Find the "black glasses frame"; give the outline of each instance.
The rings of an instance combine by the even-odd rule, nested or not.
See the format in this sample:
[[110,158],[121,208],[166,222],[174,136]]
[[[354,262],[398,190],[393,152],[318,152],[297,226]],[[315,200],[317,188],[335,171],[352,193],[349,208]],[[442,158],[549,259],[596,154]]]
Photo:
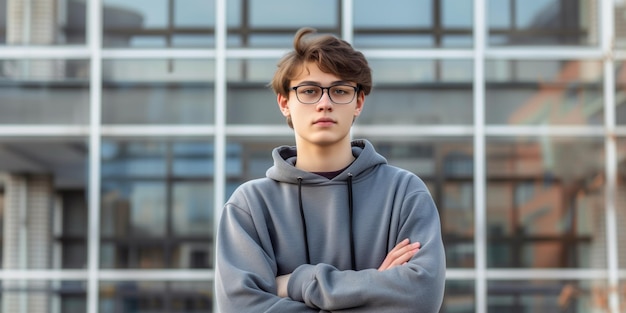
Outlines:
[[[295,91],[297,100],[303,104],[314,104],[319,102],[323,96],[325,90],[328,95],[331,102],[337,104],[347,104],[353,101],[360,90],[359,86],[343,85],[336,85],[325,87],[314,85],[300,85],[289,88],[294,91]],[[322,90],[319,97],[316,101],[312,102],[305,102],[299,99],[297,89],[301,87],[316,87]],[[329,90],[336,87],[349,87],[354,89],[354,95],[349,101],[345,102],[336,102],[333,98]]]

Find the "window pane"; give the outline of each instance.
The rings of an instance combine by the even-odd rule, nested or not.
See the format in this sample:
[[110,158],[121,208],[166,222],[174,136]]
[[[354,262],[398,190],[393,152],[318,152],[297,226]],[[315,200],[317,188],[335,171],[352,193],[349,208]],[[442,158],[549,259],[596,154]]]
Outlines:
[[107,180],[107,182],[103,182],[103,201],[102,208],[103,212],[102,221],[102,232],[105,234],[111,233],[121,236],[125,235],[141,237],[162,237],[165,233],[165,203],[166,199],[165,195],[166,189],[163,183],[157,182],[116,182],[112,180]]
[[214,26],[215,22],[215,0],[174,0],[174,18],[175,26],[180,27],[203,27],[210,28]]
[[212,312],[213,305],[212,300],[213,289],[212,284],[207,276],[207,280],[202,282],[177,282],[143,281],[105,282],[100,284],[99,308],[98,312],[105,313],[130,312],[172,312],[203,313]]
[[103,47],[129,47],[146,48],[151,47],[155,48],[170,47],[214,47],[214,40],[215,7],[214,0],[136,0],[132,1],[120,0],[103,0]]
[[614,30],[615,34],[615,46],[618,48],[626,48],[626,2],[622,1],[614,1],[615,6],[614,10],[614,20],[615,26]]
[[340,34],[340,16],[339,11],[341,4],[336,0],[301,1],[279,0],[245,0],[227,1],[227,12],[228,38],[227,43],[229,47],[273,47],[292,48],[293,34],[301,27],[306,26],[316,28],[319,32]]
[[386,29],[428,27],[432,27],[433,23],[432,8],[433,4],[432,1],[424,0],[401,0],[389,2],[382,5],[376,0],[360,0],[358,5],[354,5],[354,24],[355,28],[373,28]]
[[6,270],[17,269],[35,269],[86,268],[86,244],[87,204],[85,196],[86,189],[87,145],[81,140],[54,139],[48,141],[20,138],[15,141],[8,139],[0,143],[0,197],[2,201],[0,213],[0,222],[2,229],[0,236],[0,245],[2,257],[1,267]]
[[492,0],[488,0],[487,3],[488,25],[490,29],[505,28],[512,28],[511,7],[512,1]]
[[271,153],[274,148],[283,145],[295,145],[293,135],[286,138],[274,137],[274,138],[265,136],[261,138],[259,137],[252,136],[248,137],[229,138],[227,141],[227,157],[226,161],[227,183],[226,198],[228,199],[235,188],[247,181],[252,179],[265,177],[266,170],[273,165]]
[[[617,191],[615,194],[615,209],[617,216],[616,224],[618,235],[617,239],[619,255],[619,266],[622,270],[626,269],[626,200],[626,138],[622,137],[617,139]],[[626,291],[626,286],[620,290]]]
[[31,124],[35,125],[44,124],[81,125],[87,123],[89,114],[89,62],[82,60],[48,60],[0,60],[0,113],[0,124]]
[[190,236],[197,235],[211,236],[213,233],[213,212],[212,208],[213,194],[213,185],[208,182],[181,182],[175,184],[173,192],[174,201],[173,224],[174,232],[178,235],[182,236],[186,235]]
[[27,45],[39,46],[46,45],[68,45],[85,44],[86,32],[86,9],[85,0],[51,1],[11,0],[2,0],[0,4],[0,45],[22,46]]
[[366,99],[365,105],[362,113],[357,119],[357,124],[369,124],[396,125],[400,124],[417,125],[466,124],[473,124],[472,65],[470,61],[430,60],[382,60],[377,59],[369,61],[373,72],[374,87],[372,92]]
[[181,138],[176,140],[157,139],[138,141],[102,140],[102,176],[101,255],[100,264],[102,268],[212,268],[213,222],[213,162],[214,148],[211,142]]
[[473,23],[473,1],[461,0],[452,0],[436,1],[421,0],[415,1],[407,0],[386,2],[382,7],[376,0],[363,0],[354,5],[354,46],[367,48],[376,47],[410,48],[431,47],[471,47],[473,43],[472,29]]
[[473,25],[473,10],[474,4],[472,0],[441,0],[442,10],[442,23],[444,27],[449,29],[460,28],[471,29]]
[[508,1],[488,0],[488,8],[489,44],[496,46],[534,45],[573,45],[588,46],[598,44],[599,28],[596,15],[600,9],[598,0],[574,0],[570,1],[552,0],[514,0]]
[[83,281],[25,281],[5,280],[1,282],[1,290],[0,304],[3,312],[21,313],[46,312],[83,313],[87,311],[86,301],[86,295],[87,283]]
[[103,140],[101,149],[102,157],[102,164],[101,173],[104,178],[109,179],[133,177],[146,178],[165,178],[167,169],[166,159],[168,151],[168,147],[165,143],[152,141],[138,142],[128,141],[130,142]]
[[626,125],[626,62],[617,62],[616,79],[616,95],[615,99],[616,103],[616,121],[618,125]]
[[62,234],[60,239],[61,243],[62,257],[61,255],[62,268],[72,268],[83,269],[87,268],[87,247],[88,209],[85,189],[72,189],[61,192],[60,198],[62,205],[62,222],[61,226]]
[[595,281],[578,281],[531,280],[527,281],[488,281],[488,312],[594,312],[608,310],[605,281],[601,280]]
[[103,62],[102,119],[104,124],[196,124],[205,125],[214,123],[214,111],[213,107],[214,99],[214,62],[205,60],[109,60]]
[[[250,27],[255,28],[282,27],[300,28],[303,24],[316,28],[324,28],[333,27],[338,19],[338,12],[339,4],[337,0],[298,1],[282,0],[248,0],[250,7],[248,13],[250,17]],[[279,15],[275,14],[280,11]]]
[[271,88],[267,86],[273,76],[276,69],[277,60],[232,60],[227,63],[227,77],[228,81],[227,90],[227,123],[232,124],[269,124],[286,125],[284,117],[278,109],[278,105],[276,101],[276,97]]
[[604,220],[604,143],[602,138],[562,138],[541,137],[537,138],[492,138],[487,141],[487,200],[488,267],[547,268],[606,268],[606,253]]
[[602,82],[603,78],[602,63],[593,61],[511,60],[486,61],[486,122],[490,124],[533,125],[602,125],[604,120],[603,112]]
[[471,138],[435,138],[398,138],[394,140],[373,138],[372,143],[380,154],[386,158],[389,164],[411,171],[420,177],[427,185],[439,210],[442,227],[442,234],[446,250],[447,268],[474,267],[474,249],[473,158],[473,151]]
[[450,280],[449,278],[446,282],[444,300],[441,308],[439,312],[444,313],[475,313],[475,283],[472,281],[468,281]]

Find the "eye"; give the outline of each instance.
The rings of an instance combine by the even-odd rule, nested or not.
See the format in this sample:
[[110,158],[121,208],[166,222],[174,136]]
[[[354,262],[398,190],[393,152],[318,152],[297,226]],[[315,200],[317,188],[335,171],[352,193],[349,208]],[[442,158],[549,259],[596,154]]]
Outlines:
[[333,94],[340,95],[348,95],[354,92],[355,91],[351,88],[349,87],[335,86],[337,87],[333,87]]
[[314,86],[300,86],[302,87],[298,87],[298,92],[301,94],[309,95],[313,95],[319,92],[319,88]]

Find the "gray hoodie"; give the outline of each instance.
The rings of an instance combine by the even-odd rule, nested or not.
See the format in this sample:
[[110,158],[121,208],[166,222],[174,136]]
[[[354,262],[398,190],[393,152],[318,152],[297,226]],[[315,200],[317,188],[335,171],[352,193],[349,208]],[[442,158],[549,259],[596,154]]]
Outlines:
[[[324,312],[328,311],[355,312],[439,312],[443,297],[445,276],[445,257],[438,212],[430,194],[422,180],[412,173],[389,165],[367,140],[354,140],[351,146],[356,160],[333,180],[295,168],[296,147],[281,146],[271,152],[275,163],[266,173],[267,177],[250,181],[241,185],[226,203],[217,233],[216,296],[219,312]],[[390,250],[404,238],[421,243],[421,248],[407,264],[383,271],[377,270]],[[275,280],[278,275],[290,274],[287,299],[278,297]]]

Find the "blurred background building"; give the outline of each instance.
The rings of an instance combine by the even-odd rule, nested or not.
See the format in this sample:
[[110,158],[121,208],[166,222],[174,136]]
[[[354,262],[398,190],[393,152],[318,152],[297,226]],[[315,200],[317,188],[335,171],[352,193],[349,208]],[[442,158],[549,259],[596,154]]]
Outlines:
[[613,0],[331,0],[303,1],[271,0],[0,0],[0,311],[14,313],[213,312],[214,229],[224,202],[240,183],[263,175],[271,163],[270,150],[277,145],[293,144],[293,134],[282,118],[268,84],[278,59],[290,48],[294,32],[304,25],[345,38],[368,57],[374,72],[374,90],[354,128],[353,137],[370,139],[390,163],[412,170],[426,181],[439,207],[447,256],[447,286],[442,312],[626,312],[626,0]]

